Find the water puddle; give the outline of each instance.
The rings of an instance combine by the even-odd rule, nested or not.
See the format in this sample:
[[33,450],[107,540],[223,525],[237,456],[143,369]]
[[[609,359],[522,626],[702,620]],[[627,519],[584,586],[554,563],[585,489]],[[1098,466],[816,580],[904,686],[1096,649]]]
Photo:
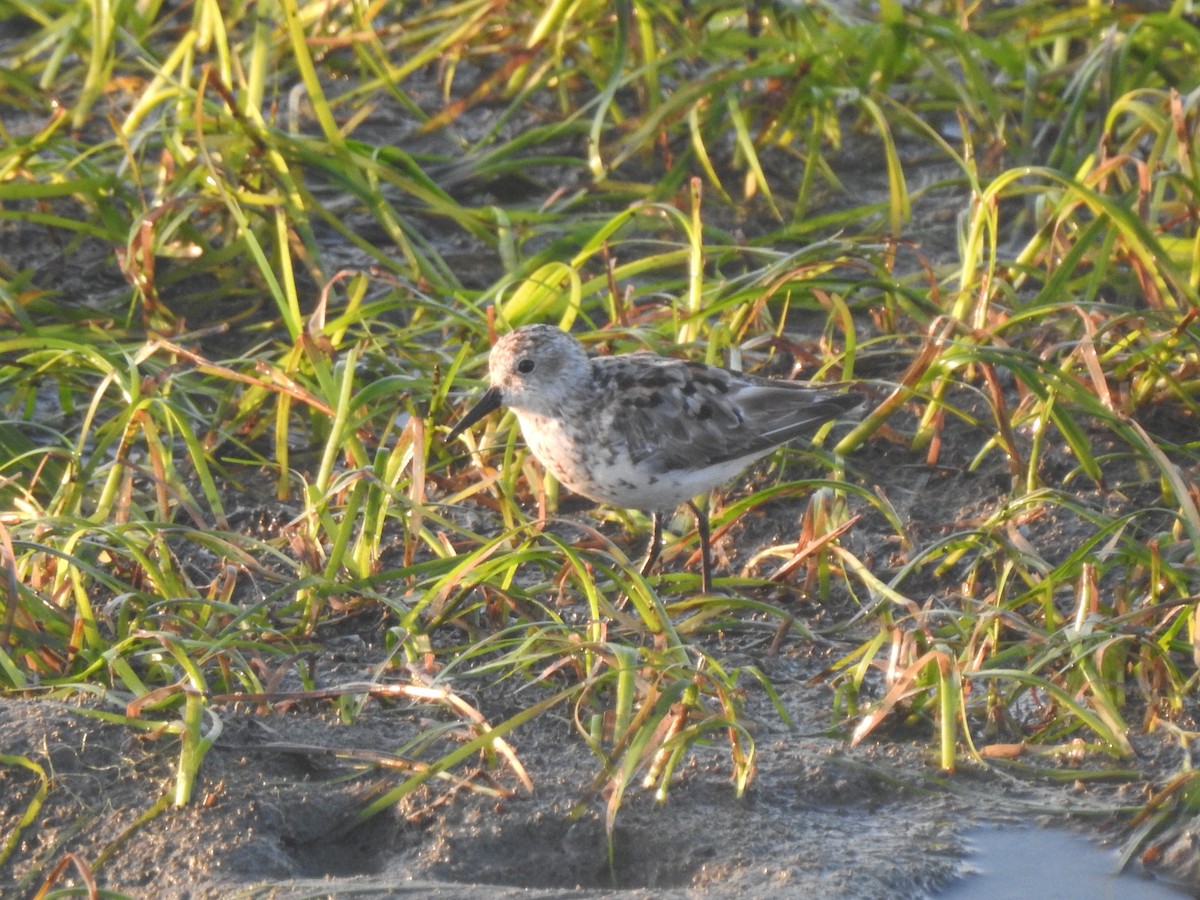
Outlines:
[[968,847],[973,851],[966,861],[967,870],[972,873],[937,894],[938,900],[1026,900],[1031,897],[1053,896],[1058,900],[1172,900],[1187,895],[1182,890],[1137,874],[1116,874],[1118,859],[1116,852],[1099,848],[1076,834],[1061,829],[983,828],[967,832]]

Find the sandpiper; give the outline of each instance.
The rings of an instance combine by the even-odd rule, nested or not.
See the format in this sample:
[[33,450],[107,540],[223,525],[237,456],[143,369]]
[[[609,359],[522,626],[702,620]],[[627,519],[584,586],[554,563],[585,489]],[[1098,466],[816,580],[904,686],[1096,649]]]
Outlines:
[[708,517],[693,499],[730,480],[752,462],[792,439],[809,437],[825,423],[861,405],[861,398],[830,388],[763,378],[722,368],[640,352],[591,358],[573,336],[554,326],[530,324],[498,339],[489,357],[490,388],[446,436],[449,442],[493,410],[505,405],[515,411],[524,437],[532,453],[560,482],[580,495],[612,506],[642,510],[652,514],[653,531],[641,575],[647,576],[662,549],[663,518],[685,502],[695,516],[702,553],[702,592],[711,592],[711,558]]

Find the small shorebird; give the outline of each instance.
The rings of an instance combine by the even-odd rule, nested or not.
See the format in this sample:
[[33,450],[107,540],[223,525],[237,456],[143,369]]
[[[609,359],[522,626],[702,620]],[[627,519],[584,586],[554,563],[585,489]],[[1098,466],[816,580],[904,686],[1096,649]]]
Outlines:
[[825,423],[859,406],[862,399],[844,392],[794,382],[766,379],[704,364],[663,357],[647,352],[590,358],[575,337],[554,326],[530,324],[499,339],[489,357],[490,388],[446,436],[448,442],[501,405],[513,408],[530,451],[561,483],[582,496],[613,506],[651,512],[653,531],[642,573],[646,577],[662,549],[663,518],[685,502],[695,516],[702,553],[702,591],[711,591],[711,555],[708,517],[692,500],[731,479],[752,462],[792,439],[809,437]]

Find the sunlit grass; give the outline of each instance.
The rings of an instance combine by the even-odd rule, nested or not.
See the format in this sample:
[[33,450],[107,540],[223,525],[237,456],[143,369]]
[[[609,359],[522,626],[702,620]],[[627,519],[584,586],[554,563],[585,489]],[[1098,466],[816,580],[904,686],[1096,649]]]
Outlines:
[[[679,761],[700,742],[722,742],[737,791],[752,779],[757,754],[740,698],[758,671],[728,666],[705,639],[718,629],[805,630],[760,593],[781,582],[848,613],[837,634],[846,651],[830,671],[840,729],[853,741],[884,739],[897,724],[924,726],[941,769],[973,763],[1047,768],[1079,748],[1128,758],[1135,732],[1171,728],[1190,740],[1200,570],[1197,417],[1200,389],[1197,30],[1178,4],[1150,14],[1091,4],[880,5],[879,14],[818,3],[787,7],[455,3],[404,11],[376,5],[123,5],[8,4],[0,72],[0,226],[17,240],[0,248],[0,682],[9,692],[102,697],[93,713],[180,736],[172,803],[189,803],[228,695],[270,695],[263,666],[290,667],[333,615],[386,611],[387,685],[419,669],[438,682],[428,701],[466,724],[472,739],[445,755],[431,736],[409,778],[362,812],[365,818],[471,758],[493,760],[504,734],[549,711],[568,716],[599,774],[580,799],[604,795],[610,828],[629,788],[666,792]],[[691,526],[671,536],[662,572],[638,575],[638,516],[615,511],[558,519],[558,492],[524,451],[511,418],[498,417],[450,447],[440,439],[464,392],[479,384],[492,334],[535,320],[570,326],[598,352],[648,349],[750,368],[795,361],[809,378],[863,381],[872,402],[860,424],[826,438],[797,482],[780,453],[759,492],[723,496],[713,509],[718,531],[782,495],[808,504],[795,536],[718,579],[723,596],[697,600]],[[855,454],[887,441],[915,464],[939,465],[951,440],[969,472],[1000,464],[1008,481],[987,510],[946,510],[947,533],[915,538],[897,499],[856,473]],[[525,711],[502,722],[463,704],[459,689],[509,678],[547,686]],[[959,196],[954,249],[917,247],[929,229],[914,211],[938,190]],[[853,543],[859,515],[881,521],[898,553],[890,564]],[[1183,783],[1157,797],[1138,840],[1166,827]],[[239,515],[271,497],[287,512],[258,532]],[[1067,521],[1083,543],[1057,547],[1038,523]],[[928,159],[943,165],[934,184],[912,180]]]

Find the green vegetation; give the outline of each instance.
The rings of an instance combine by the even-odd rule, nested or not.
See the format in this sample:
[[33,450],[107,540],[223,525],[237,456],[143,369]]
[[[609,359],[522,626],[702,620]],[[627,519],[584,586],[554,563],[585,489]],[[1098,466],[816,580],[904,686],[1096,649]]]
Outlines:
[[[741,709],[747,684],[771,685],[754,666],[729,666],[710,637],[718,631],[806,632],[767,592],[776,584],[766,563],[717,579],[722,596],[698,599],[693,535],[678,536],[661,575],[636,574],[643,520],[620,510],[556,519],[557,493],[526,456],[512,417],[497,417],[450,447],[440,439],[483,374],[490,333],[533,321],[559,322],[598,350],[647,348],[754,367],[783,356],[785,322],[816,323],[802,348],[806,378],[865,380],[872,412],[808,458],[806,482],[774,476],[760,493],[732,492],[714,512],[716,530],[780,495],[811,499],[802,534],[778,577],[842,613],[834,727],[856,741],[917,723],[946,771],[966,759],[1049,774],[1066,754],[1132,755],[1131,734],[1167,728],[1189,742],[1200,588],[1200,30],[1183,1],[1153,13],[1107,4],[880,4],[876,14],[833,3],[761,6],[640,2],[380,4],[5,1],[0,9],[0,684],[9,695],[97,696],[89,714],[180,737],[171,803],[188,804],[227,704],[254,694],[270,705],[283,672],[314,688],[300,653],[354,620],[383,622],[388,646],[375,683],[338,694],[348,721],[371,690],[429,706],[472,737],[448,755],[431,754],[363,817],[481,753],[517,783],[525,776],[503,737],[547,712],[573,720],[613,820],[630,785],[666,792],[675,766],[697,742],[722,741],[739,791],[752,778],[756,751]],[[1008,486],[935,539],[913,535],[890,486],[856,482],[856,453],[897,446],[907,463],[938,465],[952,440],[968,468],[1004,460]],[[466,703],[461,692],[506,678],[530,682],[528,709],[500,721]],[[1197,785],[1187,771],[1146,810],[1140,840],[1195,814]],[[920,245],[934,227],[915,213],[941,199],[956,227],[943,248]],[[889,532],[888,548],[862,552],[849,538],[861,513]],[[1057,544],[1029,538],[1045,522],[1063,530]],[[988,747],[1025,744],[1014,760]]]

